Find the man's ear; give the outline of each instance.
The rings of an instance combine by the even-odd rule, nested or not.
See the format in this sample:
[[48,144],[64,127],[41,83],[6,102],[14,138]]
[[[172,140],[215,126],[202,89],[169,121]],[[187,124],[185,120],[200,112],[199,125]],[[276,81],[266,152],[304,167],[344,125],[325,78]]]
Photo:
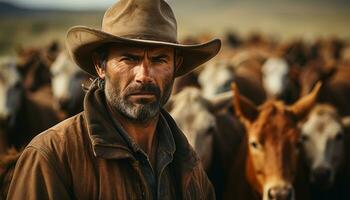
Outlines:
[[182,64],[183,62],[183,57],[180,55],[176,55],[175,60],[176,58],[175,63],[175,71],[177,71]]
[[98,75],[101,79],[104,79],[105,77],[105,67],[104,69],[101,65],[100,67],[101,63],[99,59],[99,57],[95,52],[92,56],[93,63],[95,67],[95,69]]

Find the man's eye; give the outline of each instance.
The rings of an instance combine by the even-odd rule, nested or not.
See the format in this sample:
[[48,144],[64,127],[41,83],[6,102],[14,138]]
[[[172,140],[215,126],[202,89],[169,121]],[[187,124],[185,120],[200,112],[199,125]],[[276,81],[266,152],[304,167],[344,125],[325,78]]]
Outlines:
[[132,57],[123,57],[122,56],[121,61],[137,62],[136,61],[138,60],[136,58]]
[[154,58],[152,61],[155,63],[166,63],[167,62],[166,59],[158,58]]

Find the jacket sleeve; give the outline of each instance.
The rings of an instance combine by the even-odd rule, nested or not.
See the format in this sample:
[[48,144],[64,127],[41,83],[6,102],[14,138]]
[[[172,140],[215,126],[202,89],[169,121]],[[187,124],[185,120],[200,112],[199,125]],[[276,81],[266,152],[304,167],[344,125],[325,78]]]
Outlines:
[[217,199],[215,193],[214,188],[208,177],[201,164],[200,164],[198,169],[199,177],[198,179],[200,184],[202,188],[204,199],[213,200]]
[[40,151],[33,147],[27,147],[22,154],[17,162],[12,180],[9,189],[7,199],[12,200],[25,199],[29,200],[40,199],[60,199],[58,200],[67,199],[71,199],[69,194],[68,187],[64,183],[62,176],[59,175],[56,169],[52,160],[44,151]]
[[[189,186],[188,190],[184,191],[188,194],[186,199],[196,199],[211,200],[215,200],[216,198],[215,192],[212,184],[206,174],[201,164],[199,163],[195,168],[193,171],[192,176],[192,186],[193,187]],[[197,185],[194,188],[193,185]]]

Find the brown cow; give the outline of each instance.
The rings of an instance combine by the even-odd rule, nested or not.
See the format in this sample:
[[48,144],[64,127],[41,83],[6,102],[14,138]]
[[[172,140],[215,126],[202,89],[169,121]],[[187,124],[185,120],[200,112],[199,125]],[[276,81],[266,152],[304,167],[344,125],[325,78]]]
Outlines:
[[[10,59],[0,58],[0,137],[0,181],[4,181],[0,183],[1,195],[5,196],[7,184],[11,178],[11,172],[17,159],[18,153],[35,135],[59,122],[60,120],[56,114],[55,110],[48,104],[42,104],[42,98],[49,102],[48,96],[38,96],[40,90],[34,93],[26,93],[14,61]],[[15,147],[15,151],[9,151],[10,147]]]
[[311,63],[301,72],[300,76],[301,96],[305,96],[310,90],[315,83],[320,80],[324,83],[322,87],[318,98],[318,102],[323,103],[327,103],[331,104],[336,107],[339,112],[340,116],[345,116],[350,115],[350,106],[347,105],[350,101],[350,68],[345,66],[340,66],[336,65],[335,61],[329,60],[324,60],[320,59]]
[[17,67],[20,73],[25,90],[31,92],[35,92],[43,86],[50,85],[51,81],[50,67],[53,62],[56,58],[59,52],[59,47],[58,43],[54,41],[46,47],[40,48],[24,48],[26,49],[21,48],[17,50],[18,58],[18,62]]
[[234,70],[234,81],[244,96],[245,96],[255,103],[256,105],[260,105],[262,103],[266,100],[266,94],[265,89],[263,85],[263,74],[261,69],[262,65],[265,61],[268,56],[266,51],[258,50],[243,50],[236,54],[231,60]]
[[235,84],[232,89],[234,94],[233,104],[235,112],[246,128],[246,135],[241,144],[239,157],[232,169],[230,179],[231,182],[227,188],[225,194],[225,199],[245,199],[283,200],[302,199],[306,192],[302,191],[303,186],[299,183],[298,156],[299,136],[298,121],[304,117],[311,109],[315,101],[321,85],[318,83],[314,90],[307,96],[299,100],[291,106],[287,106],[280,101],[273,100],[269,100],[257,109],[251,102],[240,96],[239,92]]

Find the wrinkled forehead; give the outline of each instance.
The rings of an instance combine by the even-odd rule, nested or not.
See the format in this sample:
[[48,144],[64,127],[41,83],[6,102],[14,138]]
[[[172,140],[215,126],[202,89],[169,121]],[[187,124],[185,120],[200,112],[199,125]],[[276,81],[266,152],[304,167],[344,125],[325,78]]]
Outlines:
[[140,54],[144,54],[144,52],[147,52],[149,54],[162,54],[169,55],[169,56],[174,54],[174,48],[172,47],[161,45],[152,45],[126,44],[112,44],[108,46],[109,54],[110,55],[121,55],[126,53],[131,54],[135,54],[139,55]]

